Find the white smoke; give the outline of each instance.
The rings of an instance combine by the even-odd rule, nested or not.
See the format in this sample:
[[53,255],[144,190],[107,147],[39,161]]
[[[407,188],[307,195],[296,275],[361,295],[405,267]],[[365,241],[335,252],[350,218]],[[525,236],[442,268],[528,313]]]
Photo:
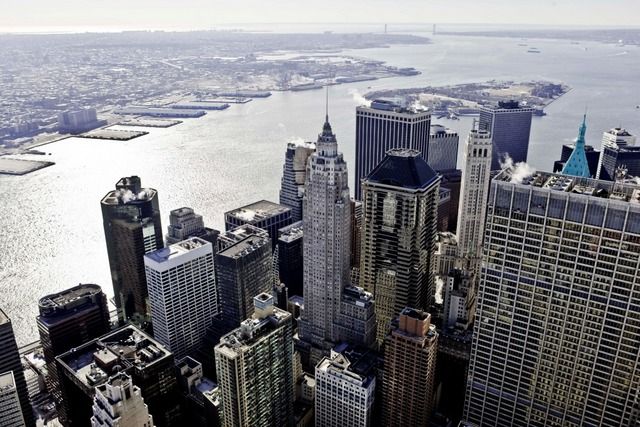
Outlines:
[[640,176],[636,176],[638,177],[633,177],[633,180],[635,184],[640,185]]
[[429,109],[421,103],[419,99],[417,99],[411,104],[410,108],[417,111],[425,111]]
[[353,100],[359,105],[369,106],[371,105],[371,101],[366,99],[357,89],[349,89],[348,93],[352,96]]
[[128,203],[131,201],[136,199],[136,196],[131,190],[127,189],[125,190],[121,190],[119,196],[123,203]]
[[530,165],[525,162],[519,162],[514,165],[513,160],[508,154],[504,156],[504,160],[500,162],[501,169],[511,169],[511,182],[517,184],[521,184],[525,179],[530,177],[534,175],[536,171],[534,167]]

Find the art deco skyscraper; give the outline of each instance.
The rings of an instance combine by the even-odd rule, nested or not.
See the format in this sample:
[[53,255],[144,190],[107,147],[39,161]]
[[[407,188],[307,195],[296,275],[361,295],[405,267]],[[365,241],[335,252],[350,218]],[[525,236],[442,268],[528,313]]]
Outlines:
[[482,267],[464,413],[468,421],[484,426],[527,425],[552,426],[617,426],[638,424],[640,372],[636,370],[640,348],[640,186],[539,172],[534,174],[506,168],[491,181]]
[[380,100],[374,100],[370,107],[364,106],[357,107],[356,112],[355,196],[356,200],[362,200],[361,182],[383,159],[387,151],[394,148],[407,148],[419,151],[424,159],[428,158],[431,115],[428,111],[416,111],[388,101]]
[[304,255],[303,264],[305,305],[301,315],[300,336],[305,341],[321,347],[327,342],[337,342],[337,332],[333,329],[340,310],[343,287],[349,283],[350,275],[351,204],[349,194],[347,167],[342,155],[338,151],[336,138],[326,117],[322,133],[318,136],[317,149],[309,160],[304,198]]
[[0,424],[4,427],[24,427],[25,425],[24,418],[21,409],[20,402],[17,391],[16,385],[12,371],[8,371],[4,373],[0,373]]
[[486,204],[488,196],[492,156],[492,141],[490,132],[480,129],[472,129],[467,138],[464,151],[465,169],[463,173],[458,214],[457,237],[460,258],[476,258],[480,256],[483,240],[483,235],[486,212]]
[[533,112],[534,108],[520,106],[517,101],[501,102],[496,106],[485,106],[480,108],[479,129],[487,131],[492,135],[492,140],[493,144],[491,170],[498,170],[501,168],[500,163],[503,162],[507,155],[512,159],[513,163],[526,162],[527,158]]
[[224,427],[261,426],[271,426],[275,427],[292,425],[294,393],[292,319],[291,314],[274,306],[273,295],[262,293],[254,298],[255,310],[253,317],[243,321],[240,327],[223,337],[215,348],[216,368],[222,401],[223,423]]
[[440,179],[416,150],[394,149],[389,151],[384,159],[363,181],[363,209],[364,213],[360,275],[360,286],[374,294],[377,329],[377,342],[381,346],[389,329],[391,321],[407,306],[425,310],[433,300],[435,291],[432,271],[433,255],[436,250],[437,228],[437,215]]
[[302,221],[302,218],[304,185],[308,159],[315,150],[315,144],[307,142],[300,143],[288,143],[283,170],[283,175],[281,180],[280,199],[280,204],[290,208],[292,222]]
[[49,392],[53,395],[57,406],[61,404],[61,393],[55,357],[109,332],[111,326],[110,323],[107,299],[100,286],[93,284],[81,284],[66,290],[40,298],[39,305],[40,314],[37,318],[38,329],[49,376]]
[[24,420],[27,427],[35,426],[34,420],[23,369],[11,321],[0,308],[0,374],[8,372],[12,372]]
[[162,229],[157,191],[149,188],[142,188],[140,178],[135,176],[121,178],[116,185],[116,190],[108,193],[101,201],[104,229],[116,305],[120,319],[125,320],[133,317],[136,321],[148,320],[147,289],[143,259],[145,254],[163,247]]
[[186,240],[147,254],[144,260],[145,264],[154,334],[155,338],[172,352],[177,359],[191,354],[200,347],[207,328],[211,325],[212,320],[219,312],[215,278],[213,249],[211,243],[197,237]]
[[118,373],[111,377],[103,384],[97,386],[94,398],[93,411],[91,422],[91,427],[153,427],[153,420],[142,397],[140,388],[133,384],[130,377],[124,373]]
[[434,382],[436,362],[438,334],[430,321],[431,316],[427,313],[409,308],[405,308],[395,320],[391,332],[387,335],[384,353],[385,362],[382,389],[382,417],[380,426],[427,426],[433,408],[434,390]]

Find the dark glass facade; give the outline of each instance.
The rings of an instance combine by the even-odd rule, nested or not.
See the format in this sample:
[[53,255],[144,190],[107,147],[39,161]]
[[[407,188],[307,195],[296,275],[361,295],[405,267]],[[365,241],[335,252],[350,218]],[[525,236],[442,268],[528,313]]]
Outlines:
[[123,177],[116,185],[116,190],[108,193],[101,202],[104,230],[116,304],[119,316],[123,321],[133,317],[140,320],[148,320],[147,299],[148,295],[143,257],[147,253],[164,247],[158,197],[156,190],[142,187],[139,176]]
[[[358,107],[356,111],[356,157],[355,180],[355,196],[356,200],[362,200],[361,180],[365,178],[383,159],[387,151],[394,148],[407,148],[419,151],[424,159],[428,158],[431,116],[429,112],[418,112],[402,108],[398,106],[393,106],[387,109],[364,107]],[[372,105],[376,105],[375,101]]]
[[500,164],[507,155],[513,160],[513,163],[526,162],[527,158],[529,143],[532,118],[534,108],[521,108],[517,101],[512,101],[508,102],[500,102],[497,107],[482,107],[480,111],[479,125],[479,129],[489,131],[492,136],[492,159],[491,170],[497,170],[501,169]]
[[[18,349],[11,321],[1,309],[0,312],[0,373],[12,371],[20,404],[25,421],[27,427],[34,427],[35,423],[31,406],[24,374]],[[0,425],[2,425],[2,420],[0,420]]]
[[98,285],[90,284],[82,284],[61,292],[43,297],[39,302],[39,314],[37,321],[40,339],[49,375],[49,391],[53,396],[57,406],[61,405],[61,391],[55,361],[55,357],[73,348],[81,345],[106,333],[110,330],[109,314],[106,296]]

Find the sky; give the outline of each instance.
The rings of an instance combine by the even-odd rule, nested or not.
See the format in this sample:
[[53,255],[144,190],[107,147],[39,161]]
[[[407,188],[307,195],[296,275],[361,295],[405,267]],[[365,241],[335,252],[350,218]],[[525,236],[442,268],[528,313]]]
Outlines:
[[532,24],[551,26],[570,25],[622,27],[640,26],[640,0],[322,0],[318,1],[300,0],[1,0],[0,32],[160,29],[177,30],[208,29],[246,23],[299,23],[429,23]]

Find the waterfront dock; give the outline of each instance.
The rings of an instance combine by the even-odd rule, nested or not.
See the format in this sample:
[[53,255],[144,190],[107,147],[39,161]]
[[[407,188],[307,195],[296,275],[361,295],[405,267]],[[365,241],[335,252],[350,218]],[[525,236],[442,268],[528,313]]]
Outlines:
[[229,103],[224,103],[205,101],[186,101],[184,102],[179,102],[168,106],[169,108],[174,109],[199,110],[223,110],[229,108]]
[[131,106],[114,110],[114,114],[125,115],[171,118],[197,118],[205,115],[206,111],[202,110],[171,108],[148,107],[144,106]]
[[91,131],[77,136],[81,138],[94,139],[109,140],[120,141],[127,141],[147,134],[150,132],[142,131],[133,131],[104,128]]
[[141,117],[123,121],[116,124],[122,126],[139,127],[160,128],[168,128],[182,123],[182,120],[168,120],[148,118]]

